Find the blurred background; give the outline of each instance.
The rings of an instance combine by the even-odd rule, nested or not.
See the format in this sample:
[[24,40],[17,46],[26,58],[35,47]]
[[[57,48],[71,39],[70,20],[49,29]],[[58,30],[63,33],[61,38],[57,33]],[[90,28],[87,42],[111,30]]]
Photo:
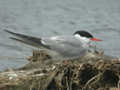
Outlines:
[[26,57],[31,55],[32,53],[33,48],[18,42],[12,41],[7,37],[11,36],[2,30],[6,28],[12,31],[34,36],[40,37],[45,36],[61,35],[66,34],[72,34],[77,30],[87,30],[92,33],[93,33],[94,36],[99,38],[103,40],[102,42],[97,43],[97,47],[99,47],[99,49],[104,50],[105,54],[110,56],[119,57],[120,55],[120,0],[0,0],[0,70],[6,69],[9,68],[17,68],[22,66],[27,63],[28,63],[26,59],[23,59]]

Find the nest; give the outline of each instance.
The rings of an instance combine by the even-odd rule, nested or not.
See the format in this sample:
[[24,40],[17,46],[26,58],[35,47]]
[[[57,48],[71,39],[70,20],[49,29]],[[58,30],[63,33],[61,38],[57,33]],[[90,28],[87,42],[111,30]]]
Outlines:
[[52,60],[52,58],[44,51],[33,51],[33,56],[28,57],[29,63],[23,67],[18,69],[14,69],[5,71],[0,73],[0,90],[120,90],[120,60],[117,58],[113,58],[104,56],[103,54],[95,53],[90,53],[80,58],[74,59],[67,60],[69,59],[59,60]]

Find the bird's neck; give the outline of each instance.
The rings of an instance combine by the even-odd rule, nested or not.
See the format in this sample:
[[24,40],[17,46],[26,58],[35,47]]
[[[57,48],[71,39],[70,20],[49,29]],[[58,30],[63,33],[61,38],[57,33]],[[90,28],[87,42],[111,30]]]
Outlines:
[[74,37],[79,40],[84,44],[90,44],[91,42],[92,41],[88,38],[80,36],[79,34],[75,34]]

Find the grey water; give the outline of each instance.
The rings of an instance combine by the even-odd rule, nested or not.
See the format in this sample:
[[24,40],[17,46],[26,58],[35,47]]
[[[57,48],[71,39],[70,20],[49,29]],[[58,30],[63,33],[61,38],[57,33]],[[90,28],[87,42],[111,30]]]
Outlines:
[[34,36],[40,37],[45,36],[61,35],[66,34],[71,34],[77,30],[86,30],[92,33],[93,33],[94,36],[99,38],[103,40],[102,42],[97,43],[97,47],[99,47],[99,49],[104,50],[105,54],[110,56],[119,57],[120,55],[120,0],[0,0],[0,70],[3,70],[9,68],[18,68],[24,66],[24,65],[29,62],[24,58],[31,55],[32,54],[32,50],[33,48],[17,42],[10,40],[9,37],[10,35],[4,32],[3,29],[8,29],[12,31]]

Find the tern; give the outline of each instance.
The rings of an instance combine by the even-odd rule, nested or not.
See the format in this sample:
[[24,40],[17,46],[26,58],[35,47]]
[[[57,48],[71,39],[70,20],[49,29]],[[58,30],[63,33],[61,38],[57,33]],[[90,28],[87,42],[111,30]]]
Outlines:
[[54,52],[56,54],[52,56],[56,56],[60,55],[58,56],[65,58],[77,57],[82,56],[88,51],[90,47],[90,43],[93,41],[103,41],[97,38],[93,37],[94,36],[87,31],[83,30],[75,31],[77,32],[73,33],[73,35],[63,35],[59,36],[45,37],[35,37],[27,35],[26,35],[19,33],[13,32],[6,29],[5,30],[6,32],[11,34],[16,37],[9,37],[12,39],[23,43],[29,45],[39,48],[43,48],[48,51],[49,51],[50,54]]

